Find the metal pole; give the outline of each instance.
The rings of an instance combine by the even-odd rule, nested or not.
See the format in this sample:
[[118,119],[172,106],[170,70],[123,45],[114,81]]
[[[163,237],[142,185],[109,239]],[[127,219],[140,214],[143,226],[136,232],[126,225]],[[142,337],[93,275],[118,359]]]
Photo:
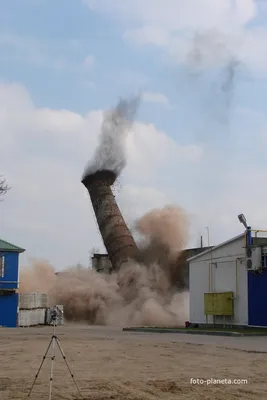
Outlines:
[[[213,290],[213,287],[212,282],[213,284],[212,280],[213,282],[212,271],[213,259],[212,248],[210,248],[210,236],[209,227],[206,227],[207,231],[208,239],[208,246],[210,249],[210,292],[214,291]],[[215,327],[215,315],[213,315],[213,324]]]
[[[210,248],[210,233],[208,225],[206,228],[207,232],[208,246],[208,247],[210,251],[210,255],[209,272],[209,291],[211,294],[212,290],[212,250]],[[208,317],[207,315],[206,322],[207,324],[208,322]],[[214,322],[214,316],[213,318],[213,324]]]
[[62,348],[59,342],[59,338],[58,340],[57,336],[55,340],[57,344],[63,358],[71,376],[76,387],[77,391],[82,399],[82,396],[77,384],[76,379],[75,381],[74,375],[71,370],[66,358],[66,357]]
[[[212,260],[212,255],[210,250],[210,255],[209,271],[209,292],[211,292],[211,276]],[[206,227],[207,232],[208,248],[210,249],[210,238],[209,227]]]
[[210,246],[210,240],[209,231],[209,227],[206,227],[207,232],[208,246],[209,248]]
[[213,253],[212,255],[212,248],[209,247],[211,247],[210,244],[210,234],[209,227],[206,227],[208,239],[208,246],[210,249],[210,263],[212,268]]
[[56,337],[55,332],[56,322],[54,319],[53,324],[53,329],[52,346],[51,367],[50,381],[49,396],[49,400],[51,400],[52,396],[53,377],[54,364],[55,356],[55,349]]
[[43,355],[43,359],[36,375],[33,383],[31,387],[27,397],[30,397],[31,394],[36,381],[42,368],[44,362],[46,358],[48,352],[52,343],[53,339],[53,336],[50,341],[44,356]]

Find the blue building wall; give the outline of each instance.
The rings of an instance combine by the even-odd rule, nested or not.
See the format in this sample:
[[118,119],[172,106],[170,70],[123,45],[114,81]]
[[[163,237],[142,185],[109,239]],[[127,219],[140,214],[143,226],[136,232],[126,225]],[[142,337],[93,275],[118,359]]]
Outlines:
[[254,326],[263,326],[267,327],[267,269],[264,269],[262,274],[258,273],[253,273],[252,271],[248,271],[248,324]]
[[19,252],[9,251],[0,251],[0,257],[4,256],[4,277],[0,276],[0,326],[14,328],[17,326],[18,311],[19,295],[15,292],[18,287],[19,256]]
[[18,287],[18,275],[19,253],[15,252],[0,252],[0,256],[4,256],[5,257],[4,266],[4,277],[0,277],[0,290],[3,289],[17,289]]
[[0,326],[4,327],[13,328],[17,327],[18,309],[19,296],[16,292],[11,294],[4,294],[0,295]]

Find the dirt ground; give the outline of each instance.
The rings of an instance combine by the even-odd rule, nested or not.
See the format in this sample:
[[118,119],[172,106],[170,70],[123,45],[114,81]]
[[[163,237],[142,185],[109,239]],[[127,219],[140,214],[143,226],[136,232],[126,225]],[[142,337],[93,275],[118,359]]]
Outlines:
[[[144,334],[124,332],[117,328],[99,327],[92,327],[84,325],[65,325],[56,329],[58,337],[83,398],[87,400],[139,400],[214,399],[219,400],[242,399],[267,399],[266,371],[267,367],[267,338],[242,338],[216,337],[180,334]],[[0,329],[0,400],[25,399],[40,365],[52,335],[52,330],[49,326],[40,328]],[[75,386],[60,352],[56,349],[52,400],[79,399]],[[51,362],[50,354],[44,364],[29,399],[37,400],[48,399]],[[189,379],[247,379],[247,384],[192,384]]]

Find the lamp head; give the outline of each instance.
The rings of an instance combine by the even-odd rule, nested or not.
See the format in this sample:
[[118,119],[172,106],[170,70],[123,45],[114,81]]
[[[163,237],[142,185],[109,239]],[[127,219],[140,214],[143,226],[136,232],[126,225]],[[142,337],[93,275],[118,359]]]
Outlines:
[[246,229],[248,228],[248,227],[245,216],[243,215],[245,214],[239,214],[238,216],[239,222],[243,224]]

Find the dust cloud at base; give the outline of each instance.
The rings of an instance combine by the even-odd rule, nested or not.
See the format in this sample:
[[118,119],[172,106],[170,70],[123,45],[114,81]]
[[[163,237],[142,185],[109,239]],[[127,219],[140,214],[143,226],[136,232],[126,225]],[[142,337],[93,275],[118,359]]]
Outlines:
[[31,265],[21,271],[20,278],[20,292],[36,292],[49,293],[50,305],[59,304],[64,304],[65,318],[70,321],[85,322],[92,324],[123,326],[129,325],[134,326],[174,326],[183,325],[188,318],[188,294],[180,285],[181,271],[179,267],[179,256],[186,246],[188,238],[188,224],[187,217],[182,209],[172,206],[167,206],[162,209],[153,210],[136,222],[135,228],[143,238],[139,244],[140,251],[140,260],[128,262],[118,272],[110,274],[101,274],[87,268],[70,268],[57,275],[55,273],[56,268],[43,260],[33,260]]

